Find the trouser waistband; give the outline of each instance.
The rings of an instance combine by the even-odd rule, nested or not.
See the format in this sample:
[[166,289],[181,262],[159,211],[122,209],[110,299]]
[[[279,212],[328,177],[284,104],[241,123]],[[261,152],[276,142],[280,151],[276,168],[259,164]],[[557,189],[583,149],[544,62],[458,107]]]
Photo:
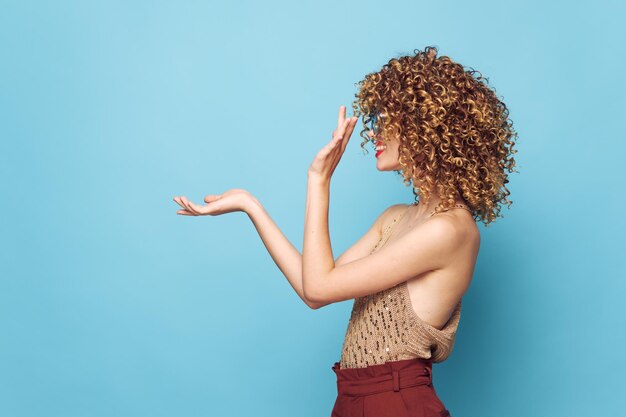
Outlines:
[[432,361],[418,358],[413,359],[389,362],[378,365],[374,365],[364,368],[340,368],[339,362],[335,362],[332,369],[337,375],[337,383],[338,393],[342,395],[355,396],[363,396],[388,391],[399,391],[400,389],[419,385],[432,385]]

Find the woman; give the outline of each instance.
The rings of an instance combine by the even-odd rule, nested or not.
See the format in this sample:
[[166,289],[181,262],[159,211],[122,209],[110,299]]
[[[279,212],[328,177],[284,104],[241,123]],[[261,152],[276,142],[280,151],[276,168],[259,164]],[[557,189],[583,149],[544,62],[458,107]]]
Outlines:
[[[507,202],[507,171],[511,172],[516,163],[511,156],[516,135],[508,118],[508,109],[474,70],[466,70],[446,56],[437,57],[437,48],[428,47],[414,55],[391,59],[379,72],[369,74],[360,82],[353,108],[357,117],[346,118],[346,107],[340,107],[337,127],[330,142],[318,153],[309,167],[303,250],[302,254],[286,239],[259,202],[245,190],[235,189],[205,198],[206,205],[199,206],[180,196],[173,199],[183,207],[176,213],[184,215],[216,215],[242,210],[249,215],[271,256],[301,299],[312,309],[350,299],[355,299],[339,362],[332,367],[337,377],[338,394],[331,416],[450,416],[449,412],[438,397],[433,386],[432,363],[444,361],[451,354],[460,317],[461,301],[471,282],[480,243],[480,234],[475,221],[482,220],[488,225],[499,215],[499,203]],[[405,185],[412,184],[416,203],[392,205],[383,212],[364,235],[338,258],[334,259],[329,238],[328,219],[330,179],[344,152],[359,116],[369,128],[361,131],[362,147],[370,141],[376,144],[376,164],[379,171],[395,171],[402,175]]]

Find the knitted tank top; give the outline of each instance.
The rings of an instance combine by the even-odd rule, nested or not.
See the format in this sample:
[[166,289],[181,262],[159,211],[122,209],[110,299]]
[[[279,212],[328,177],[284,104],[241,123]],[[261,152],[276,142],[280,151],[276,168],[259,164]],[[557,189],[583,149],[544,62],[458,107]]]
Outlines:
[[[406,281],[395,286],[373,294],[355,298],[342,349],[340,368],[360,368],[392,361],[417,358],[430,359],[434,362],[441,362],[448,358],[452,351],[460,318],[462,300],[459,301],[448,321],[440,330],[421,320],[412,307]],[[408,211],[408,207],[403,213],[384,229],[380,239],[370,254],[379,249],[388,239],[393,225]]]

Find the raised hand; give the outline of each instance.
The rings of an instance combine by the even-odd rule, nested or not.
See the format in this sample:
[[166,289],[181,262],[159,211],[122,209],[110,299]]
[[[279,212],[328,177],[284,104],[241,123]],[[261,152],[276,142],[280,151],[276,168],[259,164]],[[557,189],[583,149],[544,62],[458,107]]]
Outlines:
[[183,196],[176,196],[172,199],[184,209],[177,211],[177,214],[194,216],[205,215],[209,215],[213,216],[238,211],[245,211],[246,204],[252,199],[252,195],[247,191],[243,189],[232,189],[218,195],[207,195],[204,199],[207,205],[198,205],[193,203]]
[[309,175],[315,175],[324,180],[330,180],[330,179],[342,156],[356,124],[359,118],[353,117],[346,120],[346,107],[340,105],[337,128],[333,131],[331,141],[319,151],[309,168]]

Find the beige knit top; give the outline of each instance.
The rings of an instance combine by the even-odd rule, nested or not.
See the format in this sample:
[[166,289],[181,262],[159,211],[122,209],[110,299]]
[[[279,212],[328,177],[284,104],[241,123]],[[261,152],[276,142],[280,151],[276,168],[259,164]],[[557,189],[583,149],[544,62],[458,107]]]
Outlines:
[[[395,286],[377,293],[355,298],[342,349],[340,368],[359,368],[391,361],[417,358],[430,359],[434,362],[441,362],[448,358],[452,351],[460,318],[462,300],[460,300],[444,327],[440,330],[421,320],[412,307],[406,281]],[[371,253],[379,249],[388,240],[391,229],[399,218],[395,218],[392,223],[383,230],[381,237]],[[408,208],[403,211],[401,218]]]

